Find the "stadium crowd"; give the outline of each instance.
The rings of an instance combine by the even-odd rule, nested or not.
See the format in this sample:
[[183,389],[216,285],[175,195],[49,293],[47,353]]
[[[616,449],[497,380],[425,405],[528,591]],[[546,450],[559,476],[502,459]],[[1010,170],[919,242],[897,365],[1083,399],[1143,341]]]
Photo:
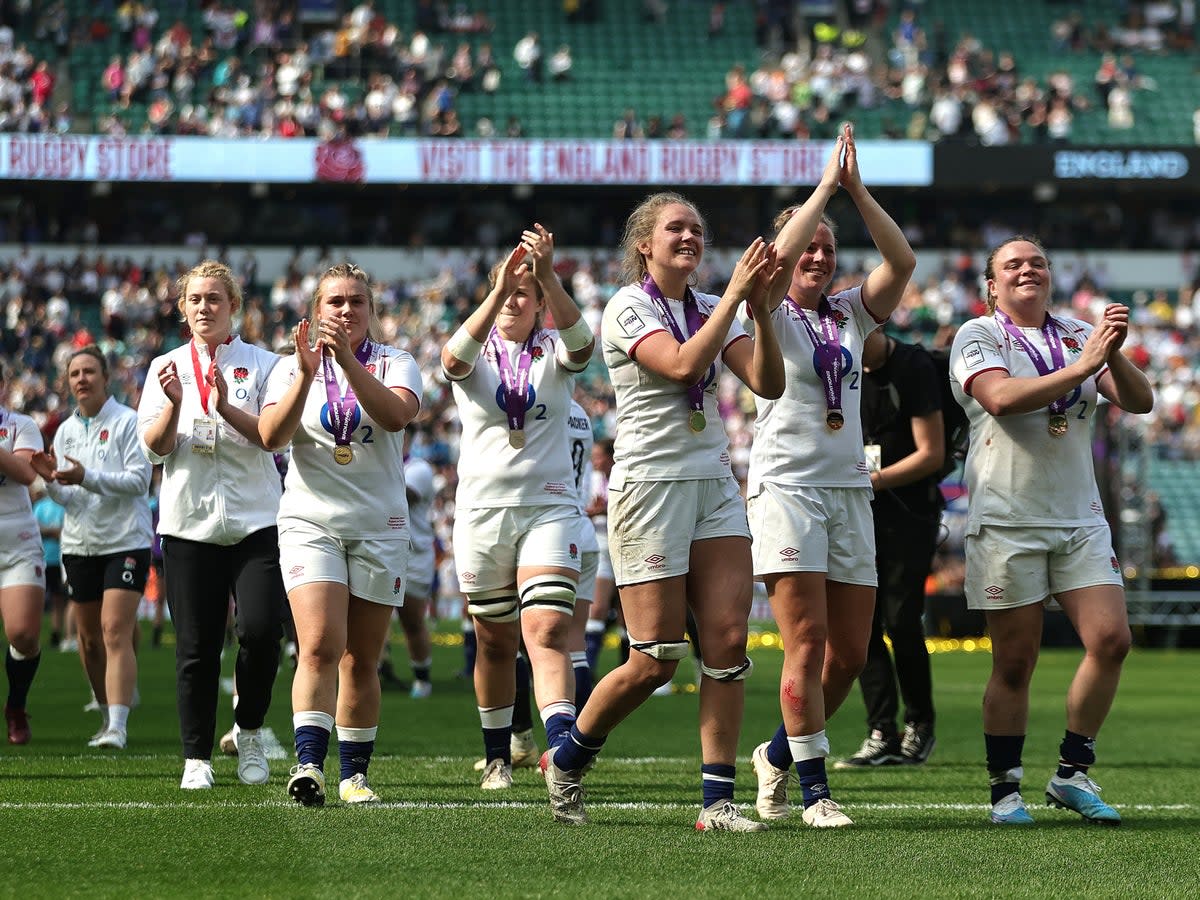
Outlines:
[[[391,21],[369,0],[357,3],[339,21],[319,26],[301,24],[294,2],[257,0],[249,10],[213,0],[203,4],[202,24],[191,28],[175,3],[129,2],[72,18],[60,1],[21,16],[18,3],[0,30],[0,130],[33,132],[91,130],[110,133],[306,136],[516,136],[524,133],[520,121],[461,121],[455,98],[462,92],[504,93],[504,72],[549,92],[570,78],[575,59],[569,44],[548,48],[532,30],[510,48],[492,44],[493,22],[465,4],[419,3],[410,29]],[[1028,73],[1029,49],[989,46],[973,33],[951,34],[919,4],[905,4],[895,28],[889,28],[888,3],[861,0],[847,4],[846,28],[830,13],[806,20],[800,3],[758,3],[756,32],[762,64],[732,67],[705,126],[690,125],[679,109],[627,114],[613,128],[616,137],[828,138],[853,110],[890,106],[879,127],[884,137],[932,140],[966,140],[986,145],[1071,140],[1075,118],[1092,109],[1102,113],[1111,129],[1135,128],[1139,95],[1157,87],[1138,67],[1145,55],[1186,54],[1195,46],[1195,5],[1193,1],[1128,3],[1109,21],[1084,22],[1080,14],[1065,12],[1039,40],[1051,53],[1103,55],[1091,85],[1080,85],[1065,66],[1040,79]],[[111,47],[118,48],[98,76],[108,110],[71,108],[69,87],[76,78],[97,78],[87,64],[70,62],[91,47]],[[629,28],[660,27],[666,20],[667,4],[662,2]],[[710,22],[710,38],[722,34],[726,3],[715,3]],[[54,48],[55,58],[35,58],[25,37]]]

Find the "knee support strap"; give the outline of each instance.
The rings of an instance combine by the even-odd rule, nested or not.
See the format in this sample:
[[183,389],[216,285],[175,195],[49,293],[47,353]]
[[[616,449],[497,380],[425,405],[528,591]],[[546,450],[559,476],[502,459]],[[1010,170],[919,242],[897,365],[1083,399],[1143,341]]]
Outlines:
[[467,611],[472,616],[492,622],[504,623],[517,621],[519,617],[518,598],[512,593],[511,589],[499,589],[467,594]]
[[688,640],[668,641],[660,641],[656,640],[642,641],[634,640],[631,636],[629,645],[631,650],[635,650],[660,661],[676,661],[689,655],[690,647]]
[[701,662],[701,672],[706,676],[723,682],[742,681],[750,675],[754,667],[753,661],[747,656],[741,665],[723,669],[712,668]]
[[576,583],[567,576],[559,574],[544,574],[531,577],[520,586],[520,609],[545,609],[563,613],[569,616],[574,614],[576,595]]

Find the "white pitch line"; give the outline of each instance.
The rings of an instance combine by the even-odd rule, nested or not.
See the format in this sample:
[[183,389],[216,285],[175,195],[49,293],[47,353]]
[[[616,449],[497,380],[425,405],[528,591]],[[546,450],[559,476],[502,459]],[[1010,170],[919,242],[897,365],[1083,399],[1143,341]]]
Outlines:
[[[80,801],[76,802],[0,801],[0,810],[176,810],[284,808],[301,809],[297,804],[285,800],[266,799],[257,802],[237,801],[217,801],[209,803],[185,801]],[[472,802],[448,801],[397,801],[374,804],[360,808],[411,810],[443,810],[544,809],[548,805],[544,802],[518,801]],[[990,809],[990,804],[943,803],[842,803],[843,808],[867,811],[955,811],[970,812]],[[588,809],[634,810],[695,810],[697,803],[609,802],[599,801],[587,803]],[[1187,811],[1196,808],[1193,804],[1114,804],[1115,808],[1154,812],[1171,811]]]

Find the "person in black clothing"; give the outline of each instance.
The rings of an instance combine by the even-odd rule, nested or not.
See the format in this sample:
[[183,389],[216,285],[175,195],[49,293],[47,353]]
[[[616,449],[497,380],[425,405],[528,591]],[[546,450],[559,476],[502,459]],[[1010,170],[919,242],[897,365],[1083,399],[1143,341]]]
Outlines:
[[[835,765],[840,769],[903,763],[920,764],[928,758],[934,747],[934,713],[930,665],[923,627],[924,589],[938,537],[942,499],[938,484],[945,453],[941,391],[934,362],[925,348],[895,340],[878,330],[867,339],[863,356],[864,372],[861,414],[874,495],[873,505],[878,581],[876,608],[866,664],[859,680],[866,707],[869,735],[855,754]],[[903,737],[897,730],[897,682],[905,704]],[[885,629],[892,642],[895,666],[882,637]]]

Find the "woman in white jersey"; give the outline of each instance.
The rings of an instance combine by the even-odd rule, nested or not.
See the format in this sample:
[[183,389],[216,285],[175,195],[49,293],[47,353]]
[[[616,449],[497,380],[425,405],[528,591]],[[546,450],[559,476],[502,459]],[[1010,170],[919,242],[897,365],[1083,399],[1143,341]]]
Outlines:
[[950,382],[970,421],[970,446],[966,463],[968,498],[965,593],[969,608],[984,610],[992,643],[992,672],[984,695],[983,720],[993,807],[990,820],[998,824],[1032,823],[1019,791],[1029,702],[1029,689],[1040,646],[1045,603],[1052,598],[1063,608],[1078,634],[1086,652],[1067,694],[1066,731],[1059,748],[1059,768],[1046,787],[1047,802],[1103,824],[1119,824],[1121,815],[1101,800],[1087,770],[1095,762],[1094,742],[1111,706],[1131,639],[1122,580],[1094,474],[1090,423],[1099,395],[1129,413],[1147,413],[1153,406],[1153,392],[1145,376],[1120,351],[1128,332],[1128,308],[1110,303],[1096,326],[1048,313],[1052,282],[1049,258],[1037,240],[1018,235],[1001,243],[988,257],[985,273],[990,314],[965,323],[954,338]]
[[609,530],[613,565],[632,649],[627,662],[607,674],[597,685],[565,742],[541,758],[555,819],[575,825],[587,821],[579,782],[609,733],[673,675],[679,659],[689,654],[684,628],[688,606],[695,614],[704,653],[700,706],[703,802],[696,829],[756,831],[766,827],[743,816],[732,801],[737,744],[742,718],[745,678],[752,666],[745,652],[752,587],[749,532],[743,503],[731,469],[727,438],[716,404],[717,371],[721,362],[756,393],[778,397],[784,388],[782,359],[769,322],[756,341],[748,339],[734,316],[745,299],[764,315],[767,287],[779,273],[772,247],[759,238],[743,254],[722,297],[697,293],[690,286],[704,253],[705,226],[696,206],[677,194],[662,193],[649,196],[629,215],[622,244],[625,276],[631,281],[608,302],[603,319],[603,349],[617,399],[616,455],[609,483]]
[[234,718],[238,729],[238,777],[244,784],[264,784],[270,775],[260,735],[277,672],[285,600],[279,566],[275,519],[281,485],[272,455],[265,450],[258,432],[258,419],[269,374],[280,358],[266,349],[244,342],[233,331],[233,315],[242,306],[241,288],[226,264],[206,259],[178,279],[178,306],[192,335],[190,341],[151,362],[138,409],[138,428],[144,451],[151,462],[164,465],[159,501],[166,595],[176,635],[177,697],[185,762],[182,789],[205,789],[213,787],[212,755],[221,664],[230,594],[235,597],[238,652],[234,671],[239,696]]
[[65,507],[62,541],[63,565],[77,624],[83,666],[105,721],[89,745],[120,750],[126,746],[128,717],[137,681],[134,635],[137,611],[150,569],[153,532],[148,493],[153,469],[138,445],[136,412],[109,396],[107,360],[94,344],[77,350],[68,360],[67,382],[78,408],[58,429],[51,451],[34,456],[34,466],[46,481],[48,495]]
[[259,425],[264,445],[276,450],[292,442],[292,454],[279,511],[280,558],[296,630],[299,657],[291,692],[297,761],[288,783],[289,796],[306,807],[323,805],[325,797],[324,765],[330,737],[336,723],[340,758],[339,796],[344,803],[378,802],[366,776],[378,729],[381,697],[377,666],[395,607],[403,605],[410,536],[404,474],[403,430],[419,411],[422,388],[419,370],[411,354],[380,344],[374,294],[367,274],[350,263],[328,268],[318,283],[310,315],[295,328],[295,355],[280,364],[270,378]]
[[[587,366],[594,348],[594,337],[553,270],[554,235],[538,223],[523,232],[519,246],[493,271],[493,289],[441,350],[442,368],[451,382],[462,425],[453,543],[459,583],[475,622],[478,645],[474,681],[487,761],[480,786],[487,790],[511,787],[513,705],[516,691],[514,662],[522,635],[532,671],[534,694],[551,746],[560,741],[575,719],[574,680],[567,643],[580,569],[576,505],[567,427],[575,375]],[[558,331],[546,330],[541,323],[548,309]]]
[[586,630],[591,618],[590,609],[595,599],[599,580],[600,550],[597,527],[585,508],[591,499],[590,492],[593,481],[592,454],[594,435],[590,419],[582,406],[577,401],[572,401],[568,418],[568,433],[574,478],[573,486],[578,506],[578,545],[581,562],[580,574],[576,592],[577,602],[568,643],[575,680],[575,701],[577,709],[581,709],[589,697],[594,684],[586,647]]
[[[813,827],[837,827],[852,824],[830,796],[826,774],[826,721],[846,697],[865,662],[874,608],[876,579],[871,480],[865,460],[859,409],[862,347],[866,336],[893,313],[915,266],[915,257],[900,229],[862,184],[852,129],[845,125],[817,187],[801,207],[785,210],[776,220],[778,257],[790,275],[790,283],[774,287],[768,309],[787,364],[787,390],[780,400],[759,400],[748,482],[748,512],[754,539],[754,571],[765,583],[785,651],[780,691],[782,722],[772,739],[756,747],[752,759],[760,787],[756,807],[763,819],[781,819],[789,814],[787,791],[789,770],[794,763],[803,795],[803,821]],[[840,185],[849,193],[883,259],[862,284],[827,297],[836,269],[837,240],[823,209]]]
[[[40,431],[32,418],[0,406],[0,531],[5,537],[0,543],[0,612],[8,645],[5,662],[8,685],[5,714],[9,744],[27,744],[31,738],[26,708],[27,696],[40,660],[40,635],[45,589],[45,562],[38,524],[34,515],[28,486],[37,478],[30,460],[45,447]],[[0,366],[0,397],[3,396],[5,373]]]

